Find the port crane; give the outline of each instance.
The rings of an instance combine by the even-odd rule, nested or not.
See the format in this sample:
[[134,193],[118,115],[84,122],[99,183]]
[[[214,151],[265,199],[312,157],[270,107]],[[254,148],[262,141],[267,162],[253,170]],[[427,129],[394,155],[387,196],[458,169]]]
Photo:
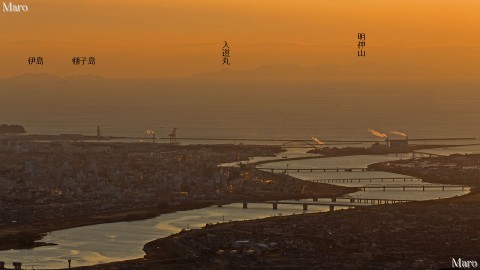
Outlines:
[[176,132],[177,128],[174,127],[172,132],[169,135],[170,143],[173,144],[177,144],[177,139]]

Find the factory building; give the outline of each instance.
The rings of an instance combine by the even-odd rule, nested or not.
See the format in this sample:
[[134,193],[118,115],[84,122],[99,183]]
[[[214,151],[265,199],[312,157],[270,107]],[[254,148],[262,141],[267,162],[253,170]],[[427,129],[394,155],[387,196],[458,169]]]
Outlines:
[[387,144],[390,149],[401,150],[408,150],[409,148],[408,137],[404,139],[388,139],[386,140]]

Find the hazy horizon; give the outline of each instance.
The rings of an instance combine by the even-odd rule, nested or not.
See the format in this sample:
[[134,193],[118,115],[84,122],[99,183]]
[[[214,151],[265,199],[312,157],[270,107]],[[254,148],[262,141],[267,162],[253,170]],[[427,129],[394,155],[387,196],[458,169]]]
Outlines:
[[[456,1],[454,6],[448,1],[406,1],[391,3],[375,0],[368,5],[352,0],[337,2],[304,0],[293,2],[238,0],[227,3],[216,0],[198,2],[190,0],[178,1],[102,1],[84,0],[72,2],[56,0],[28,1],[21,3],[29,5],[29,12],[21,14],[0,13],[0,22],[7,27],[0,29],[3,40],[0,44],[0,72],[2,76],[9,77],[25,73],[47,73],[63,76],[93,73],[100,76],[117,78],[128,77],[150,77],[175,78],[214,72],[222,69],[222,49],[224,41],[228,41],[231,51],[231,68],[241,70],[252,69],[267,65],[298,65],[308,67],[320,65],[348,65],[374,63],[389,65],[393,73],[397,72],[401,78],[403,70],[394,67],[408,65],[412,72],[420,71],[434,79],[451,78],[478,77],[480,56],[479,43],[480,3],[466,0]],[[96,66],[72,66],[71,59],[76,56],[96,57]],[[366,33],[366,58],[357,57],[357,34],[361,32]],[[44,57],[45,64],[41,66],[27,64],[28,57]]]
[[106,79],[89,78],[19,79],[0,80],[0,123],[24,125],[29,133],[45,133],[49,134],[72,133],[95,134],[97,125],[101,125],[104,136],[144,136],[147,129],[156,130],[159,136],[166,137],[173,127],[179,127],[178,135],[182,137],[195,136],[215,137],[308,138],[312,135],[325,139],[345,138],[358,139],[374,138],[366,131],[370,128],[386,132],[397,129],[415,137],[480,137],[480,114],[478,88],[468,82],[400,81],[365,80],[361,77],[354,80],[316,81],[245,79],[245,76],[225,76],[221,73],[210,76],[202,76],[176,80]]
[[[228,3],[219,0],[195,1],[99,1],[87,0],[72,1],[46,0],[23,2],[29,6],[29,12],[20,14],[0,13],[0,22],[5,26],[0,31],[3,38],[0,45],[0,123],[24,124],[29,131],[63,133],[94,131],[97,125],[104,127],[107,134],[137,134],[151,128],[178,127],[186,134],[213,134],[211,130],[231,136],[237,133],[247,136],[351,136],[356,137],[369,136],[366,129],[399,130],[419,135],[478,136],[480,69],[480,3],[466,0],[457,1],[454,5],[447,1],[406,1],[392,3],[376,0],[367,4],[351,0],[339,2],[302,0],[293,2],[235,0]],[[358,33],[366,33],[366,57],[357,57]],[[72,57],[96,57],[96,65],[72,65]],[[222,65],[222,49],[226,40],[230,48],[230,65]],[[28,57],[44,57],[44,65],[28,64]]]

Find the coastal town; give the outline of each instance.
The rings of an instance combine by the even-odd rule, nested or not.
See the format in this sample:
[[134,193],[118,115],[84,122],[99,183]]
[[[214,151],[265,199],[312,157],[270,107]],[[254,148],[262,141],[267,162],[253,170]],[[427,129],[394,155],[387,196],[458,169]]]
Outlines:
[[[154,264],[163,260],[167,266],[176,259],[177,267],[188,264],[194,264],[196,269],[425,269],[438,269],[451,267],[452,258],[462,258],[466,260],[478,259],[478,246],[480,242],[480,235],[478,228],[480,221],[479,203],[432,202],[386,205],[323,213],[270,218],[265,220],[208,226],[201,230],[193,230],[149,243],[145,246],[146,262]],[[202,264],[210,267],[202,268]]]
[[172,236],[147,243],[144,248],[146,255],[143,259],[105,265],[79,268],[80,269],[449,269],[454,265],[478,265],[478,247],[480,240],[478,229],[480,225],[480,176],[477,170],[479,155],[455,155],[444,157],[429,157],[374,164],[369,167],[400,173],[407,173],[405,168],[414,169],[417,176],[441,169],[443,174],[451,177],[444,177],[442,183],[465,183],[466,179],[473,188],[468,195],[438,200],[374,206],[329,212],[278,217],[266,219],[213,225],[208,225],[202,229],[186,230]]
[[[107,222],[142,219],[155,216],[161,213],[207,206],[222,203],[247,200],[266,200],[295,199],[317,197],[334,197],[351,192],[355,189],[304,181],[285,175],[274,174],[258,170],[251,166],[222,167],[217,165],[232,162],[247,161],[254,156],[273,156],[281,151],[280,147],[272,146],[221,145],[197,145],[185,146],[165,144],[136,143],[60,142],[38,142],[18,141],[3,141],[0,145],[0,178],[2,187],[0,191],[0,248],[31,247],[49,244],[34,241],[41,239],[41,234],[55,229]],[[111,218],[104,213],[112,213]],[[103,215],[100,219],[94,215]]]
[[[176,211],[223,205],[235,202],[249,202],[328,198],[341,197],[360,189],[297,179],[281,169],[279,173],[257,168],[257,164],[288,160],[280,157],[284,149],[278,146],[233,144],[211,145],[183,145],[173,144],[62,140],[48,141],[4,139],[0,141],[0,178],[2,185],[0,192],[0,249],[23,249],[57,244],[41,242],[46,233],[57,230],[111,222],[141,220]],[[163,269],[360,269],[439,269],[449,267],[453,259],[477,262],[476,248],[480,243],[480,235],[477,229],[480,224],[479,197],[480,175],[480,154],[455,155],[416,157],[372,164],[365,168],[371,171],[382,171],[411,176],[437,183],[472,187],[468,195],[432,201],[404,202],[325,212],[280,216],[263,219],[210,224],[200,229],[185,229],[178,233],[144,244],[145,257],[137,259],[75,268],[80,270]],[[253,157],[262,157],[266,160],[247,162]],[[290,159],[313,159],[312,155]]]
[[448,270],[480,270],[480,0],[424,1],[206,0],[64,1],[3,0],[1,5],[0,78],[0,270]]

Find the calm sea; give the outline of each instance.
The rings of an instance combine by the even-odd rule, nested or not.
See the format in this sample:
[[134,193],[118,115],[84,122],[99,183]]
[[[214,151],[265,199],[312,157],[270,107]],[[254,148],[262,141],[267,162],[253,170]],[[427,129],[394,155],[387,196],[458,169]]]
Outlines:
[[474,86],[431,83],[408,84],[388,83],[313,84],[242,82],[231,81],[211,82],[200,81],[158,82],[128,80],[122,81],[77,82],[73,81],[51,82],[12,82],[0,80],[0,123],[16,123],[24,125],[30,133],[56,134],[67,133],[95,134],[98,125],[105,136],[146,136],[145,130],[150,129],[157,131],[157,137],[167,137],[173,127],[178,127],[178,137],[239,138],[293,138],[310,139],[312,134],[322,139],[374,139],[366,130],[375,129],[395,137],[390,131],[403,131],[413,138],[436,137],[480,137],[480,95]]

